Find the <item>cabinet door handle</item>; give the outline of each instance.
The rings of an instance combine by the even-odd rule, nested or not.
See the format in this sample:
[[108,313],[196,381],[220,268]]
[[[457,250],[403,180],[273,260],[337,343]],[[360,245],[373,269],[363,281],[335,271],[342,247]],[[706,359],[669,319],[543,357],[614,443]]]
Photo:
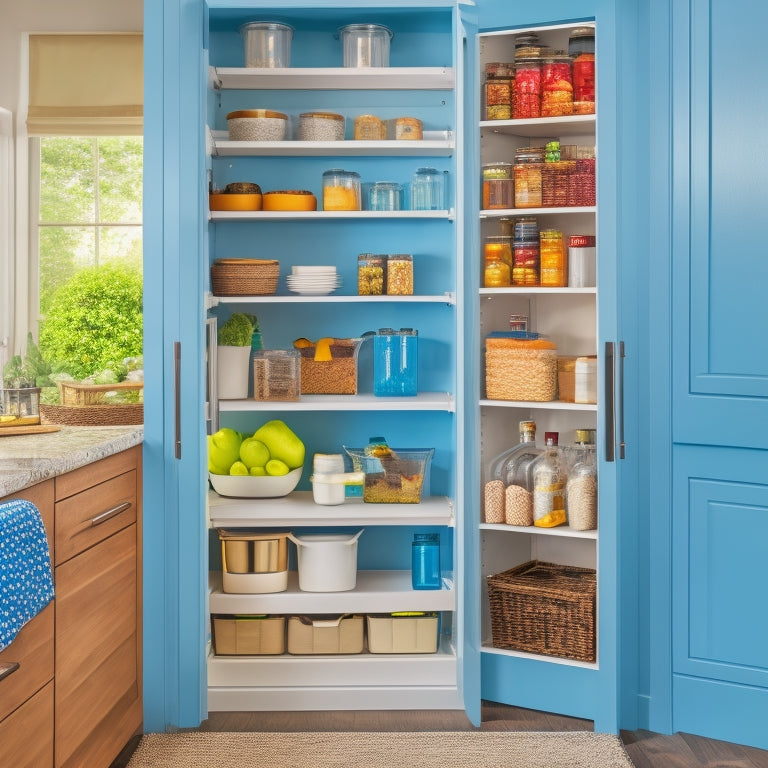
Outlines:
[[606,461],[611,462],[615,460],[615,433],[616,423],[615,400],[615,347],[614,342],[605,342],[605,399],[606,403],[605,426],[605,455]]
[[116,506],[99,514],[91,519],[90,526],[94,527],[105,522],[110,519],[125,511],[131,507],[131,502],[124,502]]
[[619,432],[618,436],[619,444],[619,459],[625,459],[624,413],[624,371],[625,345],[623,341],[619,341],[619,367],[618,390],[618,414]]
[[20,664],[17,662],[7,662],[0,664],[0,680],[1,680],[9,676],[20,668]]
[[174,396],[175,400],[174,407],[175,428],[174,447],[174,454],[176,459],[181,459],[181,417],[180,394],[181,362],[181,344],[177,340],[174,344]]

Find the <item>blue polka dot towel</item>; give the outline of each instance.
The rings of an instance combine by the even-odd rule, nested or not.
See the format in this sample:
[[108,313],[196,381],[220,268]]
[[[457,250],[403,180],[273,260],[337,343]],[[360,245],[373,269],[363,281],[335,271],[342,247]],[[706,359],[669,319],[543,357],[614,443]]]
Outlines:
[[54,598],[54,587],[49,548],[45,530],[39,511],[33,503],[25,500],[13,500],[0,504],[0,651],[8,646],[15,638],[22,627],[33,618]]

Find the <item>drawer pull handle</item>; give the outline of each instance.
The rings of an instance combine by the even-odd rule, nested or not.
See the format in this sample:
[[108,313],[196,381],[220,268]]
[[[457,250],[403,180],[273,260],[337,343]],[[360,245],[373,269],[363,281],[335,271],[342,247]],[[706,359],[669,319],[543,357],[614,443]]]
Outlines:
[[0,680],[1,680],[9,676],[14,672],[18,670],[20,666],[18,662],[8,662],[0,664]]
[[91,519],[91,527],[94,527],[105,522],[115,516],[125,511],[131,507],[131,502],[125,502],[104,512]]

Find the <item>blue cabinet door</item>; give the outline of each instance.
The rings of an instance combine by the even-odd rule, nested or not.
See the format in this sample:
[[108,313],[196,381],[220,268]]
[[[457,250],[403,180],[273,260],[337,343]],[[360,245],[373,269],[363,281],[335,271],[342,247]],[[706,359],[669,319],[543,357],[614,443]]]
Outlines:
[[768,129],[768,111],[763,100],[755,98],[753,72],[762,70],[762,31],[768,21],[768,7],[756,0],[671,0],[663,5],[672,28],[669,66],[672,100],[669,165],[661,164],[660,174],[670,172],[669,195],[653,211],[665,225],[663,256],[669,266],[656,261],[662,294],[669,274],[671,343],[665,341],[666,328],[658,328],[651,395],[657,394],[655,424],[661,449],[652,466],[657,505],[651,520],[651,559],[661,566],[652,583],[651,684],[651,726],[654,730],[685,731],[768,749],[765,721],[768,710],[768,623],[765,610],[766,544],[768,529],[768,301],[768,263],[763,226],[768,188],[768,163],[764,152],[755,152],[755,140]]

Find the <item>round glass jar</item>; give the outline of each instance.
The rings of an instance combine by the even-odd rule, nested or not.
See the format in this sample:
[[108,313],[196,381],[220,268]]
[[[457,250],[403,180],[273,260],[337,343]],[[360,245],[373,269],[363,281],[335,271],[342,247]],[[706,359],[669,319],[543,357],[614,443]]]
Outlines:
[[517,150],[515,154],[514,177],[514,199],[516,208],[531,208],[542,207],[542,174],[541,169],[543,164],[544,152],[543,148],[522,148]]
[[552,117],[569,115],[573,114],[573,89],[571,69],[571,58],[563,53],[557,53],[542,59],[541,79],[542,83],[541,102],[540,112],[542,117]]
[[483,165],[482,176],[482,209],[508,209],[513,207],[514,199],[513,164],[502,162]]
[[400,210],[401,204],[401,185],[395,182],[381,181],[373,184],[370,188],[368,198],[368,209],[372,211],[393,211]]
[[509,120],[512,116],[512,95],[514,84],[514,65],[505,63],[492,63],[486,65],[485,78],[485,120]]
[[338,169],[332,169],[323,173],[323,211],[349,211],[361,209],[361,178],[357,172]]

